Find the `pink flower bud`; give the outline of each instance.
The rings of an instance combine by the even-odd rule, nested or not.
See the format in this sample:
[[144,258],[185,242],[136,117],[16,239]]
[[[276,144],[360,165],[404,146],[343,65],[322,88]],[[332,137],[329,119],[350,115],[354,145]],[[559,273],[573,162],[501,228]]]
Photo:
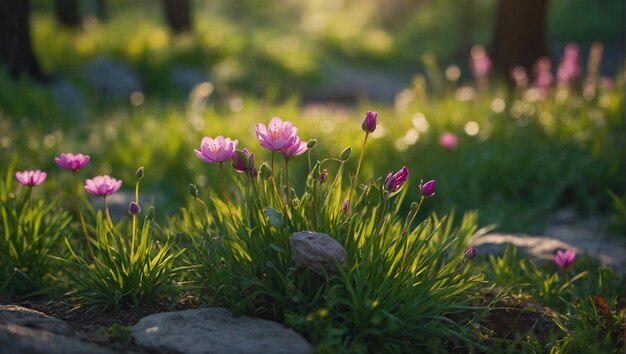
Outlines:
[[129,206],[129,213],[135,215],[137,215],[140,211],[141,210],[139,205],[134,201],[132,201]]
[[466,259],[470,260],[476,257],[477,253],[477,250],[475,246],[472,246],[466,250],[464,255]]
[[363,131],[367,133],[371,133],[376,129],[377,119],[377,112],[367,111],[369,112],[366,112],[365,116],[362,122],[362,127]]
[[435,195],[435,180],[431,180],[419,186],[420,191],[421,195],[425,198],[429,198]]
[[570,249],[563,252],[562,250],[558,250],[556,254],[555,253],[554,261],[559,268],[563,269],[567,268],[573,264],[576,255],[574,250]]

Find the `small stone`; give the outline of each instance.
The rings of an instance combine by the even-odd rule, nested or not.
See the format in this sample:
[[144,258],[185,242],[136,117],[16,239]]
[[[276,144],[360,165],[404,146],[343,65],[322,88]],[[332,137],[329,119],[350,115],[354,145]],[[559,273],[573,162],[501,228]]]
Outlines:
[[292,255],[296,265],[307,268],[321,275],[325,273],[334,274],[338,272],[337,264],[344,264],[347,259],[346,251],[340,243],[328,235],[323,233],[307,231],[304,231],[295,233],[289,238],[292,250]]
[[278,323],[261,319],[243,316],[238,318],[233,317],[229,311],[223,308],[206,308],[155,314],[142,318],[133,328],[133,337],[136,344],[162,352],[172,352],[186,354],[209,354],[213,353],[246,354],[266,354],[270,353],[287,354],[313,353],[313,348],[300,334]]

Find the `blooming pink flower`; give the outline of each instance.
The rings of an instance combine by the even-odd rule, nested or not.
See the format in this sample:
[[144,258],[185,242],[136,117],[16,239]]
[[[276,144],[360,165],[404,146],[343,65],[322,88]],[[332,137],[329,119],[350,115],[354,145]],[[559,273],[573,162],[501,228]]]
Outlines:
[[62,168],[74,171],[75,172],[81,169],[91,160],[89,155],[66,153],[62,153],[59,157],[55,157],[55,163]]
[[237,151],[233,157],[232,162],[232,167],[238,172],[244,173],[249,176],[254,178],[258,176],[258,171],[255,166],[254,158],[254,154],[250,152],[247,148],[242,149],[244,150]]
[[556,254],[555,253],[554,261],[558,267],[564,269],[569,267],[574,262],[575,258],[576,255],[574,250],[570,249],[569,249],[564,252],[562,250],[558,250]]
[[16,178],[20,184],[25,186],[32,187],[37,186],[44,182],[47,176],[47,173],[40,170],[28,170],[24,171],[19,171],[15,173]]
[[229,138],[225,138],[221,135],[213,139],[209,137],[204,137],[201,142],[201,150],[194,149],[197,156],[202,160],[209,163],[220,163],[229,160],[235,156],[238,140],[233,141]]
[[87,179],[85,183],[85,190],[89,193],[96,196],[107,196],[112,194],[118,191],[122,185],[122,181],[111,177],[107,175],[102,176],[96,176],[92,179]]
[[435,195],[435,180],[431,180],[419,186],[420,192],[421,195],[425,198],[429,198]]
[[448,132],[444,132],[440,137],[439,144],[445,148],[450,149],[450,150],[455,149],[458,144],[458,139],[455,134]]
[[402,169],[395,173],[391,172],[389,173],[384,182],[383,187],[385,190],[391,193],[395,192],[402,186],[409,176],[409,172],[405,165]]
[[291,145],[287,146],[279,151],[285,156],[283,157],[288,158],[292,156],[297,156],[302,154],[308,150],[307,143],[302,141],[301,140],[298,136],[296,136]]
[[278,117],[273,117],[270,121],[267,127],[263,124],[260,123],[256,124],[256,135],[262,146],[269,150],[276,151],[284,149],[292,146],[297,136],[297,130],[289,120],[284,122]]
[[362,122],[362,129],[367,133],[371,133],[376,129],[377,121],[377,112],[367,111],[369,112],[366,112],[365,116]]

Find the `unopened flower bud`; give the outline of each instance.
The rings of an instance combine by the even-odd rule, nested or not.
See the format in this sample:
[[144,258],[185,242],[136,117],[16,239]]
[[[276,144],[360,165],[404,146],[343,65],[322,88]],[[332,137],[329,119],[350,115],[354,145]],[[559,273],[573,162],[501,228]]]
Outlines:
[[154,205],[150,205],[147,217],[149,221],[150,219],[151,221],[155,219],[155,209]]
[[323,169],[318,177],[318,181],[323,184],[327,179],[329,174],[327,169]]
[[477,254],[477,250],[475,246],[472,246],[466,250],[464,255],[466,259],[470,260],[474,258]]
[[421,195],[425,198],[429,198],[433,196],[435,193],[435,180],[431,180],[419,186],[420,191]]
[[141,210],[139,205],[134,201],[132,201],[129,206],[129,213],[135,215],[137,215],[140,211]]
[[199,195],[199,191],[197,187],[193,184],[190,183],[189,186],[189,191],[192,197],[196,199],[197,199]]
[[267,163],[267,162],[262,163],[259,170],[259,175],[262,179],[266,180],[270,178],[272,174],[272,171],[270,167]]
[[350,158],[352,150],[351,151],[351,147],[346,147],[342,152],[340,156],[340,158],[342,161],[346,161]]
[[364,132],[368,133],[368,134],[373,132],[376,128],[377,118],[377,112],[367,111],[369,112],[366,112],[365,116],[362,122],[362,128]]
[[142,180],[142,179],[144,175],[144,167],[142,166],[138,168],[136,172],[136,176],[138,180]]
[[307,143],[307,148],[310,150],[316,147],[317,143],[317,140],[315,139],[310,139]]
[[349,205],[349,199],[347,198],[345,199],[344,200],[342,206],[342,212],[343,214],[347,214],[348,213]]

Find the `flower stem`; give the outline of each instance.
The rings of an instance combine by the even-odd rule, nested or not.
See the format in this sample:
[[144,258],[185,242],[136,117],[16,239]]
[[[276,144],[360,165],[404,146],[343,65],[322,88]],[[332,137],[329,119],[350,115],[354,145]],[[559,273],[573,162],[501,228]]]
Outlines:
[[357,181],[361,166],[364,155],[366,144],[369,134],[370,133],[366,133],[362,146],[362,147],[359,159],[357,166],[357,169],[353,181],[352,179],[352,184],[349,192],[348,199],[352,201],[352,194],[355,187],[357,184],[358,186]]
[[236,228],[236,224],[231,208],[231,203],[226,187],[224,180],[223,163],[224,162],[220,162],[219,167],[220,165],[220,180],[225,198],[226,199],[228,211],[234,228]]
[[106,196],[103,196],[103,197],[105,212],[106,217],[111,229],[115,228],[111,218],[108,206],[108,204]]
[[289,174],[288,164],[289,158],[287,157],[285,157],[285,164],[286,182],[286,202],[289,203],[290,203],[290,193]]
[[80,206],[78,191],[78,186],[76,176],[76,171],[73,171],[73,192],[76,205],[83,232],[85,237],[89,252],[91,256],[93,261],[95,261],[95,256],[92,249],[87,230],[83,215]]
[[[132,233],[131,246],[130,261],[131,265],[133,263],[134,253],[134,244],[135,244],[137,229],[136,231],[137,215],[133,213],[132,220]],[[139,186],[140,180],[137,180],[136,184],[135,193],[135,202],[138,206],[139,204],[139,199],[138,201],[139,191]]]

